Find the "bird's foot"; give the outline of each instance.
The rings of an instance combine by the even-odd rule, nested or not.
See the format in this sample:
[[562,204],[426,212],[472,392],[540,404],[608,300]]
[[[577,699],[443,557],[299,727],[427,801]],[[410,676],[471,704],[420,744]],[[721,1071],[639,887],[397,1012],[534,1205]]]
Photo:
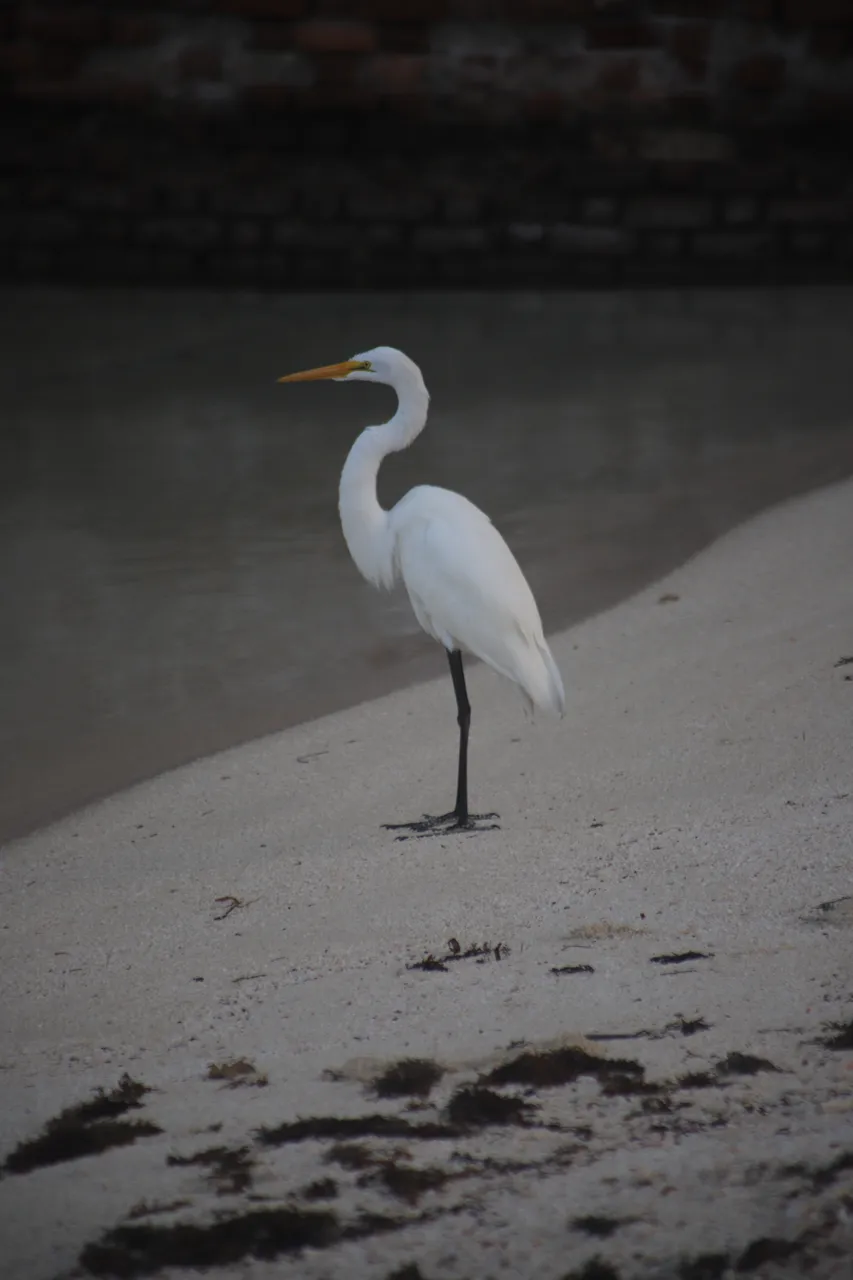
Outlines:
[[424,815],[421,819],[405,823],[383,824],[383,829],[409,833],[396,835],[395,839],[399,841],[415,838],[426,838],[452,834],[457,832],[472,833],[499,829],[499,823],[493,820],[499,817],[498,813],[468,814],[462,817],[455,811],[441,815]]

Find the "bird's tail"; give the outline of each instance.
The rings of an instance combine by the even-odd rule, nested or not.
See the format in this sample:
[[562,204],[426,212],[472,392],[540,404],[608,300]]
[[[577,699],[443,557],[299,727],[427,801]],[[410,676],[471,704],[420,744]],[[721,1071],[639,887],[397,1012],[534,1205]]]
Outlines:
[[565,710],[565,692],[560,672],[546,641],[542,638],[535,646],[535,658],[539,659],[530,663],[530,675],[535,677],[524,684],[525,691],[535,706],[551,714],[562,717]]
[[506,663],[505,654],[502,661],[494,661],[484,654],[485,660],[501,673],[519,685],[530,710],[534,707],[561,718],[565,710],[565,692],[560,672],[547,643],[541,633],[537,636],[518,636],[518,643],[511,646],[511,663]]

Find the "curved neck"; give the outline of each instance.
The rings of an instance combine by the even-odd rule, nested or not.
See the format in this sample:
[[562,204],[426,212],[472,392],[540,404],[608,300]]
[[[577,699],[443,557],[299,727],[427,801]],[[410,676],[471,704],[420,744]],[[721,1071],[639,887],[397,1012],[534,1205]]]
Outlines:
[[341,475],[339,489],[339,509],[344,536],[351,555],[362,575],[375,585],[390,587],[394,580],[393,545],[388,523],[388,514],[380,505],[377,495],[377,477],[380,464],[387,454],[405,449],[421,432],[426,422],[429,396],[419,372],[397,387],[398,407],[392,418],[383,425],[368,427],[357,438],[348,455]]

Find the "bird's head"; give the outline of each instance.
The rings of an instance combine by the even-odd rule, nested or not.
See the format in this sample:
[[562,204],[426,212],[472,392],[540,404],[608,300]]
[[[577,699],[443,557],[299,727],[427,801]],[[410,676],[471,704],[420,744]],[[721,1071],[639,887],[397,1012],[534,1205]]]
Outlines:
[[281,383],[319,380],[354,381],[365,381],[383,383],[391,386],[399,392],[405,385],[414,382],[423,385],[420,371],[415,363],[401,351],[393,347],[379,346],[339,363],[298,372],[278,379]]

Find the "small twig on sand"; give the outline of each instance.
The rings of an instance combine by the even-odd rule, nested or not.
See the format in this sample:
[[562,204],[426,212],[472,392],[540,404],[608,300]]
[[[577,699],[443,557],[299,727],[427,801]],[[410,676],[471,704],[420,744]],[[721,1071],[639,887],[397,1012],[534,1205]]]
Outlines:
[[233,911],[246,905],[243,901],[233,895],[225,895],[215,899],[215,903],[228,903],[225,909],[221,914],[214,917],[215,921],[221,921],[228,917]]

